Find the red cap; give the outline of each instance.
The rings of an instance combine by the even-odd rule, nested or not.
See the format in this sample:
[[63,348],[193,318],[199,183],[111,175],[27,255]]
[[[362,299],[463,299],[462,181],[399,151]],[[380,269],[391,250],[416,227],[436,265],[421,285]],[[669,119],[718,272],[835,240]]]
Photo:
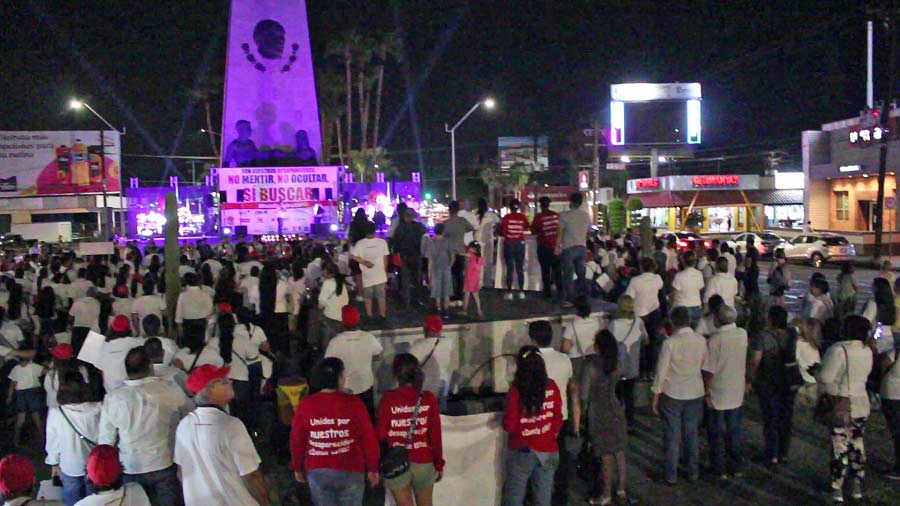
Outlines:
[[254,249],[250,253],[250,257],[255,259],[259,257],[259,252]]
[[0,460],[0,494],[8,495],[30,491],[34,484],[34,470],[33,465],[29,459],[21,455],[13,454],[6,456]]
[[359,312],[356,307],[348,304],[342,307],[342,321],[345,327],[351,328],[355,328],[359,325],[361,317]]
[[102,444],[94,447],[91,451],[89,455],[86,468],[87,474],[91,482],[95,485],[107,487],[116,483],[122,473],[122,468],[119,459],[119,453],[118,449],[110,445]]
[[218,304],[217,308],[219,312],[226,313],[230,313],[232,312],[232,308],[231,304],[226,302],[223,302]]
[[130,329],[130,322],[128,317],[124,315],[116,315],[113,319],[111,323],[111,330],[115,332],[124,332]]
[[63,344],[59,344],[51,348],[50,351],[52,356],[58,359],[64,360],[68,360],[72,359],[74,355],[74,349],[70,344],[64,343]]
[[430,315],[425,319],[424,326],[426,331],[430,333],[436,334],[441,332],[443,327],[443,322],[440,316],[436,315]]
[[201,391],[213,380],[225,377],[229,374],[230,368],[227,366],[219,368],[210,364],[205,364],[194,369],[187,378],[186,385],[195,394]]

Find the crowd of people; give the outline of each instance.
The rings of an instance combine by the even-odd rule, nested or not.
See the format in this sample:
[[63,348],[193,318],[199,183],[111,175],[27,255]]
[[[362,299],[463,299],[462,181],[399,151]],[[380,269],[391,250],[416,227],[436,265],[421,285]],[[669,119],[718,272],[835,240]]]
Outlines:
[[[900,369],[893,329],[900,330],[900,283],[887,266],[873,284],[873,297],[861,305],[851,266],[845,266],[833,289],[821,273],[814,274],[798,315],[789,315],[783,304],[793,273],[779,254],[765,277],[768,299],[761,296],[759,254],[751,239],[741,255],[717,239],[688,250],[674,240],[645,244],[631,231],[606,238],[592,232],[581,193],[572,194],[567,212],[555,213],[546,197],[530,221],[513,199],[501,217],[480,200],[474,213],[452,201],[448,218],[429,234],[414,212],[400,207],[385,237],[361,214],[350,223],[347,240],[265,244],[244,238],[182,246],[175,274],[156,245],[125,244],[112,255],[83,258],[69,251],[3,255],[0,294],[0,353],[5,391],[0,408],[3,422],[13,417],[13,446],[44,447],[51,476],[62,489],[62,504],[269,505],[269,492],[257,448],[266,436],[276,457],[288,461],[301,494],[309,494],[315,506],[360,505],[371,488],[384,486],[400,506],[430,506],[444,467],[441,417],[449,402],[453,341],[443,338],[444,323],[474,302],[477,319],[485,315],[478,292],[493,281],[494,254],[503,258],[506,299],[526,298],[523,267],[527,235],[535,235],[543,296],[575,311],[556,335],[549,319],[529,322],[529,344],[518,350],[511,368],[501,428],[508,434],[503,463],[503,504],[549,506],[569,478],[565,435],[583,437],[587,459],[598,464],[590,504],[632,504],[626,474],[629,435],[635,433],[638,390],[649,385],[649,409],[663,421],[664,481],[671,486],[700,479],[700,431],[705,427],[711,469],[718,480],[741,478],[745,466],[742,413],[748,391],[756,396],[763,421],[765,463],[775,469],[789,462],[794,409],[811,409],[828,425],[833,457],[830,466],[832,498],[860,497],[867,469],[863,437],[874,399],[892,432],[896,466],[886,477],[900,481]],[[389,364],[397,387],[376,392],[375,372],[384,353],[383,343],[365,328],[388,327],[388,297],[394,293],[405,306],[426,308],[422,336]],[[30,504],[36,478],[30,460],[14,452],[0,461],[0,493],[8,505]],[[617,303],[614,313],[599,318],[590,305],[595,296]]]

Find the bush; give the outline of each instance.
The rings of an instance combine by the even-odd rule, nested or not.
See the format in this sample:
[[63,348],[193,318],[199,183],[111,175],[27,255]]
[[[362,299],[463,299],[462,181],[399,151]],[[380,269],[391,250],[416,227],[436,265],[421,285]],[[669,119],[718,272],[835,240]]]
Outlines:
[[626,209],[625,204],[621,199],[611,200],[608,206],[608,212],[610,231],[614,233],[625,231],[626,226]]
[[627,200],[625,208],[628,212],[629,220],[628,219],[629,226],[633,227],[640,222],[641,216],[640,210],[641,212],[644,207],[642,200],[638,198],[631,198]]

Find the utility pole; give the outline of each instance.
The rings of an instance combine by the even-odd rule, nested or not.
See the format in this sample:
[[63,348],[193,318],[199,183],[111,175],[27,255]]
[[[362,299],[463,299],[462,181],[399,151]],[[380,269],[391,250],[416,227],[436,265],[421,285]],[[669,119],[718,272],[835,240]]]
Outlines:
[[871,12],[877,17],[882,17],[889,35],[889,64],[887,92],[882,101],[882,108],[879,115],[881,128],[884,133],[881,138],[879,154],[878,189],[874,220],[875,242],[875,256],[876,261],[882,256],[883,236],[883,227],[884,189],[886,174],[886,168],[888,149],[888,128],[891,111],[890,105],[894,89],[897,53],[897,38],[894,20],[897,10],[891,10],[879,9]]

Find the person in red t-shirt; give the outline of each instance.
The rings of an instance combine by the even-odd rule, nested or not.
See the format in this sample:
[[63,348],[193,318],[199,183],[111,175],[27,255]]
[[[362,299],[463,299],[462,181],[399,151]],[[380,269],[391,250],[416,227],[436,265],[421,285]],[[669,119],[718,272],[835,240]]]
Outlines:
[[[432,392],[422,390],[424,374],[415,355],[404,353],[394,357],[392,369],[399,387],[383,394],[377,417],[377,433],[380,440],[386,440],[388,447],[406,446],[409,452],[410,469],[402,475],[385,481],[385,487],[393,493],[397,506],[431,505],[434,482],[440,481],[444,464],[443,458],[440,413],[437,399]],[[422,396],[412,441],[407,445],[407,436],[420,391]]]
[[308,483],[314,504],[362,504],[366,478],[372,488],[378,484],[379,448],[374,429],[365,406],[357,396],[342,392],[344,380],[344,366],[340,359],[332,357],[323,360],[314,367],[311,377],[311,387],[319,392],[303,398],[297,407],[291,430],[290,445],[292,459],[291,466],[296,480],[301,483]]
[[552,294],[551,285],[555,285],[562,299],[563,291],[559,258],[556,252],[556,247],[559,224],[559,213],[550,210],[551,199],[547,196],[543,196],[539,200],[540,211],[534,218],[531,225],[531,231],[537,238],[537,254],[541,269],[541,279],[544,296],[550,298]]
[[511,300],[515,297],[512,291],[513,281],[513,271],[517,274],[519,282],[519,298],[524,300],[524,267],[525,245],[524,241],[525,235],[529,230],[529,222],[526,216],[519,211],[520,201],[514,198],[509,204],[509,213],[501,219],[500,235],[503,239],[503,258],[506,269],[505,274],[505,281],[508,292],[505,296],[506,300]]
[[538,348],[534,346],[523,346],[515,358],[517,367],[513,382],[506,399],[506,405],[502,423],[504,430],[509,434],[506,458],[506,476],[503,493],[504,497],[503,504],[509,506],[519,506],[524,504],[528,483],[532,483],[532,498],[534,506],[550,506],[553,489],[553,479],[559,460],[557,437],[563,423],[561,394],[555,382],[548,378],[544,362]]

